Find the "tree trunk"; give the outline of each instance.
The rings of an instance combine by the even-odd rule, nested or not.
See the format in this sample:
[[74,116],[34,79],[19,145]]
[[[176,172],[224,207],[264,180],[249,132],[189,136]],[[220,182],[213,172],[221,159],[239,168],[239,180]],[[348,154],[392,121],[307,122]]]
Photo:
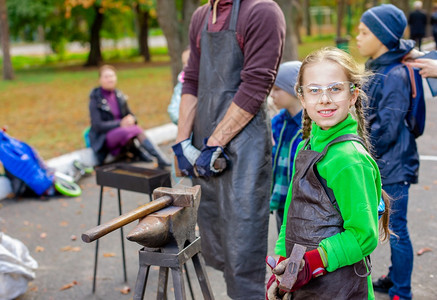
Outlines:
[[337,3],[337,18],[336,31],[336,35],[337,39],[341,38],[342,36],[342,23],[344,18],[344,14],[345,0],[338,0]]
[[148,42],[148,34],[149,28],[148,24],[149,20],[149,12],[148,10],[142,11],[139,4],[137,4],[136,9],[137,16],[138,20],[139,30],[138,37],[139,53],[144,57],[144,61],[146,62],[150,62],[151,58],[150,56],[150,52]]
[[102,61],[101,47],[100,38],[100,31],[102,27],[104,16],[100,11],[101,6],[94,6],[95,12],[96,13],[95,18],[91,27],[90,44],[90,51],[87,62],[86,62],[85,66],[98,66]]
[[426,32],[425,36],[432,36],[432,27],[430,22],[431,18],[431,15],[433,11],[433,1],[431,0],[424,0],[423,3],[423,8],[427,15],[427,21],[428,19],[427,25]]
[[297,14],[293,13],[295,9],[292,2],[288,0],[277,0],[276,2],[278,3],[282,11],[283,11],[286,23],[286,34],[283,53],[282,57],[282,61],[298,60],[298,54],[297,47],[298,43],[296,23],[294,17]]
[[161,0],[157,0],[157,16],[158,22],[166,38],[172,67],[172,76],[173,84],[177,84],[177,76],[182,69],[181,56],[182,53],[189,44],[188,39],[188,34],[189,26],[192,14],[198,5],[200,0],[183,0],[182,10],[179,14],[176,7],[176,1]]
[[311,36],[311,23],[310,6],[310,0],[303,0],[304,16],[304,21],[306,30],[306,34],[307,36]]
[[[297,41],[298,44],[302,44],[302,40],[300,30],[302,28],[303,24],[303,18],[304,12],[303,12],[301,0],[294,0],[292,1],[293,7],[293,11],[292,13],[294,21]],[[308,9],[307,9],[305,10],[310,10]]]
[[410,12],[409,1],[410,0],[391,0],[390,2],[397,7],[402,10],[407,18],[407,20]]
[[7,13],[6,0],[0,0],[0,42],[2,47],[3,57],[3,76],[4,80],[11,80],[14,78],[14,74],[11,59],[10,53],[9,34],[8,16]]

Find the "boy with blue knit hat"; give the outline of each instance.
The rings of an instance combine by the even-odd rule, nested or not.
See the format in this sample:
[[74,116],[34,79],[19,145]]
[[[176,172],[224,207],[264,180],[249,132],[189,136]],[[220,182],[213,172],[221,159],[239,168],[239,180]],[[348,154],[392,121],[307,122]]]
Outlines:
[[407,20],[403,12],[392,4],[372,7],[362,15],[361,22],[358,28],[357,44],[360,54],[370,58],[366,63],[366,68],[374,74],[364,89],[369,98],[368,122],[370,138],[381,174],[383,189],[390,195],[393,200],[391,204],[390,227],[394,234],[390,237],[391,257],[391,265],[387,275],[382,277],[373,283],[375,291],[389,293],[390,299],[412,299],[411,284],[411,276],[413,268],[413,250],[407,227],[408,192],[410,184],[418,182],[419,158],[415,138],[413,134],[406,125],[405,119],[410,106],[411,88],[410,79],[406,69],[401,63],[402,59],[416,46],[414,41],[401,39],[407,24]]
[[275,105],[280,111],[272,120],[272,131],[274,144],[272,151],[273,182],[271,187],[270,212],[276,211],[276,220],[279,233],[283,220],[284,206],[291,179],[294,157],[298,145],[302,138],[301,130],[302,126],[302,108],[301,103],[297,97],[295,87],[297,77],[301,64],[299,61],[291,61],[280,64],[275,82],[270,94]]

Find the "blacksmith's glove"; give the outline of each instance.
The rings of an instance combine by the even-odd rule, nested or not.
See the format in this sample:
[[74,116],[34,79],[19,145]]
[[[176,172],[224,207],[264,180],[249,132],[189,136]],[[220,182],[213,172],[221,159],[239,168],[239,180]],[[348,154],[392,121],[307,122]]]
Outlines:
[[[208,138],[205,138],[203,147],[199,156],[196,161],[196,168],[199,176],[210,177],[219,173],[223,171],[222,169],[218,169],[214,168],[214,163],[219,156],[223,153],[224,154],[222,146],[207,146]],[[226,159],[226,155],[225,156]]]
[[191,144],[191,140],[189,138],[172,146],[172,148],[176,156],[179,168],[182,173],[186,176],[196,176],[194,169],[194,165],[199,156],[201,152]]
[[[280,274],[272,274],[268,282],[267,281],[266,292],[266,300],[279,300],[288,299],[289,295],[289,293],[287,293],[279,288],[279,284],[281,280],[283,272]],[[280,256],[277,262],[276,262],[274,258],[270,256],[266,256],[266,262],[269,267],[273,270],[280,262],[284,261],[288,262],[285,257]]]
[[[300,266],[296,281],[291,290],[292,293],[308,283],[311,279],[327,274],[326,265],[323,261],[322,256],[326,259],[326,254],[323,248],[319,247],[319,248],[309,251],[305,253]],[[288,263],[288,259],[276,265],[276,267],[271,271],[275,274],[283,274]]]

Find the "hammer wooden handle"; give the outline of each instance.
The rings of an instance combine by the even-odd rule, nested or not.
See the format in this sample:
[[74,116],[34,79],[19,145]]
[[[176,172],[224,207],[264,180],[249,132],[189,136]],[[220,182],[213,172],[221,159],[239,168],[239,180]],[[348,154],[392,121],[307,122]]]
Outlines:
[[[222,157],[218,158],[217,158],[214,163],[214,168],[218,170],[224,170],[226,167],[227,166],[226,159]],[[175,155],[174,157],[175,175],[178,177],[183,177],[185,176],[179,168],[178,165],[177,157]],[[196,168],[194,166],[194,172],[195,170],[196,177],[198,177]]]
[[83,233],[81,237],[84,242],[89,243],[123,226],[147,215],[157,211],[170,205],[173,203],[173,198],[169,196],[163,196],[150,202],[135,209],[125,214],[119,216],[105,223],[90,229],[84,233]]

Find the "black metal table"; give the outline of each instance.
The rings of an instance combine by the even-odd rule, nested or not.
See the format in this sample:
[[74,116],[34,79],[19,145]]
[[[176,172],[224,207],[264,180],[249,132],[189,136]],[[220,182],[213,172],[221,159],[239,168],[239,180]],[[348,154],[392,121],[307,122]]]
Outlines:
[[[117,188],[119,216],[122,214],[121,194],[121,190],[125,190],[130,191],[148,194],[151,201],[153,190],[158,187],[171,187],[171,179],[169,171],[158,169],[152,169],[134,166],[126,163],[117,163],[96,168],[96,183],[101,186],[100,192],[98,214],[98,218],[97,227],[101,222],[101,217],[103,197],[103,191],[104,187]],[[126,262],[125,255],[123,226],[120,229],[123,267],[124,281],[127,282]],[[93,294],[96,289],[96,279],[98,259],[99,242],[98,238],[96,242],[94,263],[93,282]]]

